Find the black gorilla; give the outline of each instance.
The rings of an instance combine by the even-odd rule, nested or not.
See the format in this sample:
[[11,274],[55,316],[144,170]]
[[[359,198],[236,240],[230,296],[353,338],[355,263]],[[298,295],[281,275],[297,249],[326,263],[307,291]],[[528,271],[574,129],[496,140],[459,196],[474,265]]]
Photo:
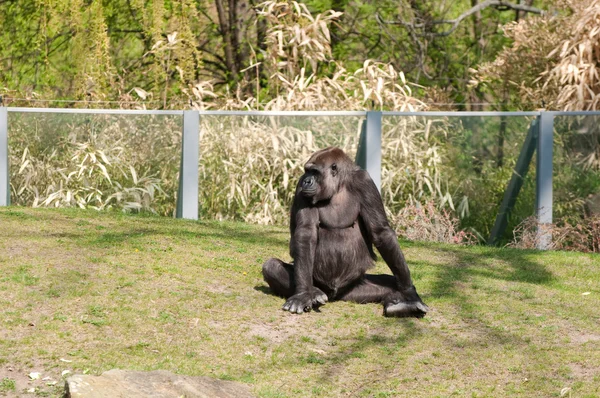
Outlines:
[[[399,246],[396,235],[388,224],[380,194],[367,172],[359,168],[341,149],[332,147],[315,152],[305,166],[305,172],[297,186],[291,212],[291,231],[290,253],[294,261],[290,264],[274,258],[268,260],[263,266],[264,279],[275,293],[288,299],[282,309],[299,314],[324,304],[329,300],[343,300],[361,303],[384,302],[384,315],[400,317],[423,317],[429,309],[421,300],[412,282],[407,264]],[[374,265],[374,244],[392,271],[393,275],[366,275],[366,270]]]

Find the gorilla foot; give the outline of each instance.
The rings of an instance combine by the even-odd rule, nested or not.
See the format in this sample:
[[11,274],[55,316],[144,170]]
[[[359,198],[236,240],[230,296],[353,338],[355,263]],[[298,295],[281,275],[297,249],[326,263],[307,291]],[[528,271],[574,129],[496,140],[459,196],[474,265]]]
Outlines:
[[384,316],[389,317],[408,317],[423,318],[430,309],[423,303],[419,301],[413,301],[411,302],[392,302],[384,304]]

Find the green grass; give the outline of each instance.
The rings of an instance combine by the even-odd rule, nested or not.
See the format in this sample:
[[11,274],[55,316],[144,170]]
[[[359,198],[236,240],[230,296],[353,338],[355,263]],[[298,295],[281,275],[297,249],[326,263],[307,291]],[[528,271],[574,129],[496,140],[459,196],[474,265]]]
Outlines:
[[0,393],[10,392],[11,391],[15,391],[16,387],[16,385],[15,380],[6,377],[1,380],[0,381]]
[[[410,396],[415,397],[452,396],[491,397],[505,396],[558,397],[564,388],[572,397],[598,397],[600,393],[600,256],[560,252],[543,252],[402,242],[418,291],[432,310],[424,320],[383,318],[381,306],[336,302],[325,305],[320,311],[298,316],[280,310],[283,300],[269,294],[260,272],[262,263],[272,255],[287,259],[288,228],[265,227],[236,223],[198,222],[77,210],[30,209],[13,207],[0,210],[0,396],[35,387],[37,395],[61,396],[62,382],[50,387],[42,378],[60,381],[62,372],[99,374],[113,368],[143,370],[164,369],[187,375],[202,375],[247,383],[258,397],[339,396],[374,397]],[[42,373],[39,380],[29,381],[25,376],[34,371]],[[381,261],[374,272],[387,272]]]

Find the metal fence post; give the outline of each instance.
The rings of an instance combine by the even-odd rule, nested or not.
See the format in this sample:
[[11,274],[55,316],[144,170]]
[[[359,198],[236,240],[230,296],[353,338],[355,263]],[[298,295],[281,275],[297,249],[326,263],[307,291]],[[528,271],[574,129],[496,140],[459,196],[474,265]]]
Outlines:
[[9,170],[8,140],[8,113],[6,107],[0,107],[0,206],[6,206],[10,205],[10,193]]
[[539,115],[530,125],[523,145],[520,152],[519,156],[508,185],[506,189],[493,227],[488,240],[488,245],[496,245],[501,238],[508,224],[509,217],[516,202],[519,193],[522,187],[535,151],[537,146],[539,131]]
[[540,126],[537,151],[536,188],[536,212],[538,224],[537,237],[537,248],[541,250],[546,250],[551,248],[552,242],[552,233],[553,189],[553,134],[554,114],[551,112],[541,112],[540,119]]
[[381,191],[381,175],[382,153],[382,112],[378,111],[367,111],[366,116],[365,155],[366,155],[365,170],[367,171],[377,187],[380,193]]
[[176,218],[182,218],[196,220],[198,219],[199,194],[198,177],[199,155],[199,111],[191,110],[183,112],[183,123],[182,146],[180,168]]

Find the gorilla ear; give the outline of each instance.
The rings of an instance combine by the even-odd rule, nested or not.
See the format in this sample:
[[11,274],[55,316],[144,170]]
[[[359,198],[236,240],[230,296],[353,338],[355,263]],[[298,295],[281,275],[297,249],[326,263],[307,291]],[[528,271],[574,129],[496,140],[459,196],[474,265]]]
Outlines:
[[333,176],[337,175],[338,170],[336,162],[335,164],[334,162],[331,166],[332,174]]

